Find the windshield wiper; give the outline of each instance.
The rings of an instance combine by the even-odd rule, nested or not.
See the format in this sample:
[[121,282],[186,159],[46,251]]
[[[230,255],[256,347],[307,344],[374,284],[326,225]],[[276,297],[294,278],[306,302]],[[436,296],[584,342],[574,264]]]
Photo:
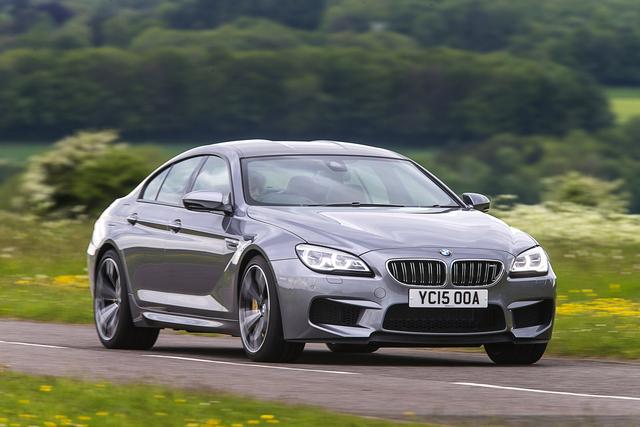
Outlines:
[[369,203],[363,203],[356,201],[349,203],[338,203],[322,204],[318,204],[304,205],[306,206],[329,207],[406,207],[405,205],[393,204]]

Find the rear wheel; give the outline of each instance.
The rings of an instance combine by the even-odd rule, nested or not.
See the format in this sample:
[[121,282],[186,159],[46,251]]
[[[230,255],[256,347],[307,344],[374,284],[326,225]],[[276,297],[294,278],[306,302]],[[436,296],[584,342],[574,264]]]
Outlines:
[[494,344],[487,344],[484,346],[487,354],[493,362],[499,365],[526,365],[536,363],[543,355],[546,349],[547,345],[546,343],[540,344],[525,344],[503,343],[496,343]]
[[109,249],[100,260],[95,280],[94,299],[94,316],[97,333],[100,340],[104,347],[112,349],[149,349],[155,344],[160,330],[156,328],[142,328],[134,326],[131,316],[127,292],[127,285],[120,259],[115,251]]
[[332,343],[326,343],[329,350],[335,353],[361,353],[359,354],[368,353],[372,353],[378,350],[380,347],[376,345],[370,344],[354,344]]
[[265,362],[283,362],[295,360],[304,349],[304,343],[289,342],[284,340],[281,315],[274,277],[268,264],[262,256],[257,256],[251,259],[244,271],[240,286],[239,299],[239,324],[244,351],[251,360]]

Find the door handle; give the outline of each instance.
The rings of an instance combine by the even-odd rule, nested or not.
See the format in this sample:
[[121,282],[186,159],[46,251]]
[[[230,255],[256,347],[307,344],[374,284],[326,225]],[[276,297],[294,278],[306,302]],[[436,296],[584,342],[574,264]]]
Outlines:
[[132,225],[135,225],[138,221],[138,215],[137,213],[133,213],[128,216],[127,216],[126,220]]
[[174,232],[176,233],[180,231],[182,227],[182,224],[180,219],[176,219],[170,224],[169,225],[169,229]]

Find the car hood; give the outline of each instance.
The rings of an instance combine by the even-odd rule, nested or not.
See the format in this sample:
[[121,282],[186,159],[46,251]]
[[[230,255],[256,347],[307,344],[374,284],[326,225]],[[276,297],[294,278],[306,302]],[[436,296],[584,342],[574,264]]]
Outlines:
[[474,210],[465,209],[419,208],[348,207],[342,208],[320,207],[273,207],[251,206],[247,213],[253,219],[273,225],[293,233],[309,243],[342,249],[358,255],[374,250],[417,247],[460,248],[472,248],[504,251],[516,255],[538,243],[526,233],[509,226],[502,221],[487,214]]

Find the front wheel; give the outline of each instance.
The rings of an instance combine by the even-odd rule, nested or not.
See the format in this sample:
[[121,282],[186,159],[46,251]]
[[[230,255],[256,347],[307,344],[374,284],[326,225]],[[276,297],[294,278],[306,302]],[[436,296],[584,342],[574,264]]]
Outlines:
[[244,350],[250,360],[264,362],[283,362],[292,361],[300,355],[304,348],[304,343],[289,342],[284,340],[281,315],[274,276],[266,260],[260,256],[255,256],[249,263],[244,271],[240,287],[238,306],[238,312],[241,337]]
[[137,327],[133,324],[128,299],[126,281],[118,254],[112,250],[108,250],[100,260],[95,280],[94,299],[94,318],[99,339],[104,347],[111,349],[135,349],[142,350],[151,348],[156,342],[159,332],[158,328],[145,328]]
[[503,343],[496,343],[494,344],[487,344],[484,346],[487,354],[492,361],[499,365],[524,365],[533,364],[540,360],[546,350],[547,344],[525,344]]

